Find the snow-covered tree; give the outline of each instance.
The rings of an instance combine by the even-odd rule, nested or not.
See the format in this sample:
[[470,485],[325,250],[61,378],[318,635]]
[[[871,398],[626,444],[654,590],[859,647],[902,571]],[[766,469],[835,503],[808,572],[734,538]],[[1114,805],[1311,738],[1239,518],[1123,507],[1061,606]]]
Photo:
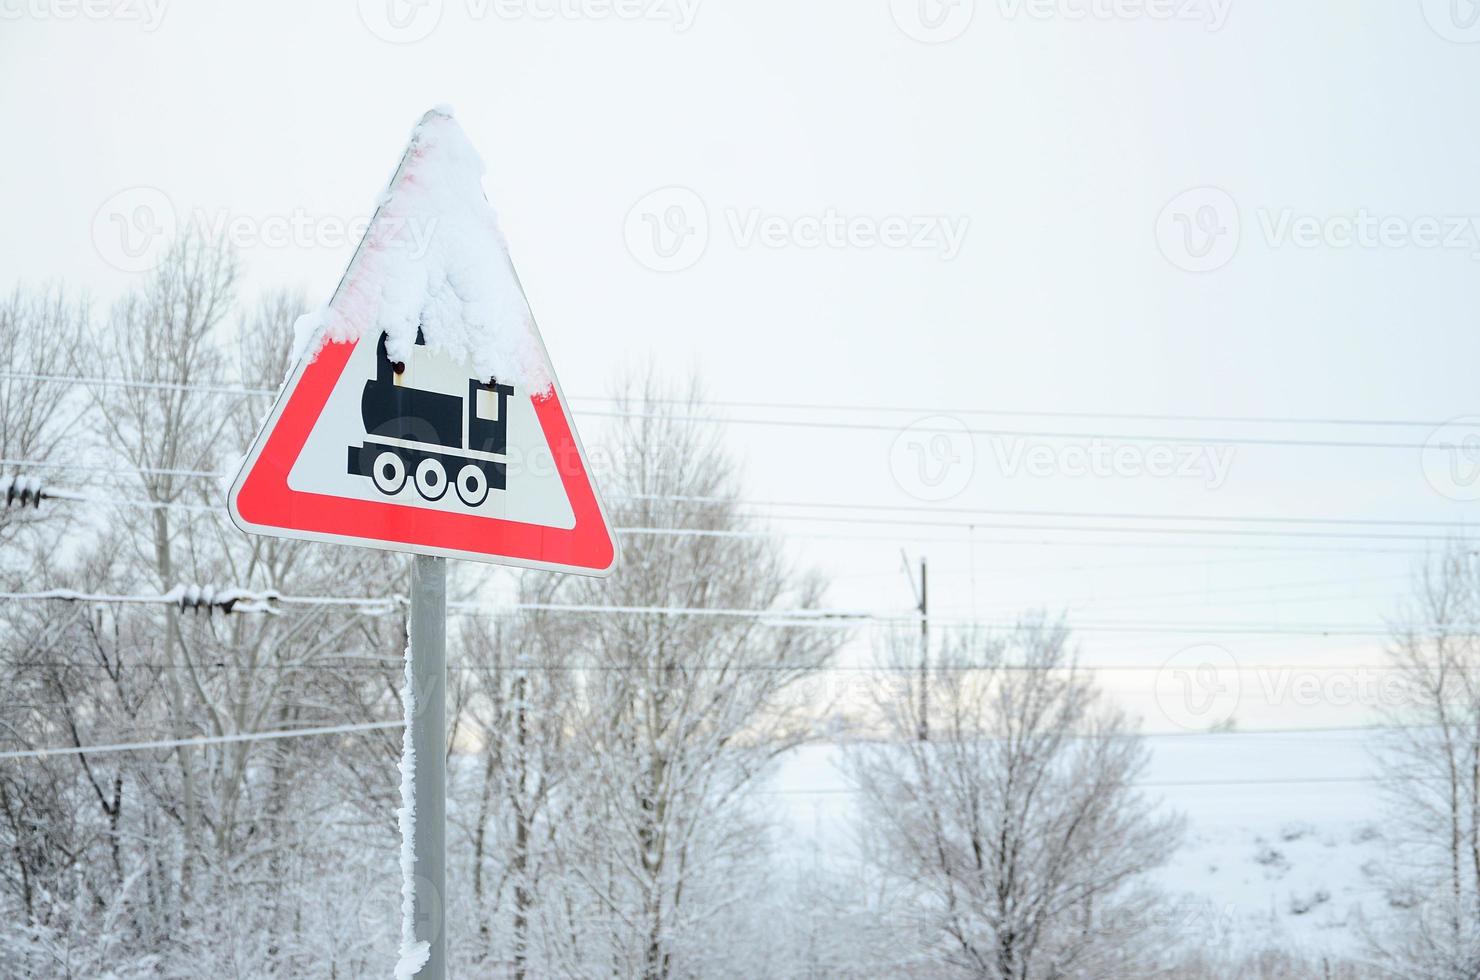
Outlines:
[[[2,931],[26,964],[23,975],[237,975],[270,972],[301,976],[363,968],[384,930],[329,896],[362,892],[366,876],[384,869],[387,893],[394,891],[394,828],[390,820],[361,832],[359,812],[391,813],[395,755],[380,756],[380,739],[353,736],[334,743],[334,766],[324,766],[324,740],[261,741],[31,760],[0,765],[0,839],[8,800],[15,843],[0,859],[0,879],[18,878],[18,929]],[[386,560],[372,553],[291,545],[243,536],[225,520],[217,471],[233,466],[261,409],[221,402],[232,384],[274,385],[281,380],[291,329],[281,301],[270,302],[240,326],[231,323],[236,272],[230,254],[208,242],[185,238],[154,273],[89,326],[78,346],[57,342],[57,362],[30,368],[32,375],[107,375],[109,381],[32,400],[69,425],[64,448],[33,438],[16,453],[61,462],[47,483],[74,493],[30,509],[36,545],[4,549],[6,576],[24,576],[31,585],[147,599],[191,584],[307,595],[390,590]],[[7,654],[6,688],[33,695],[0,717],[7,747],[77,746],[236,734],[384,718],[394,707],[394,690],[364,668],[374,654],[395,667],[403,644],[384,649],[374,622],[339,606],[302,606],[231,615],[146,601],[91,604],[12,602],[0,609]],[[369,781],[355,778],[379,762],[386,766]],[[102,950],[113,951],[106,968],[91,969]],[[344,909],[350,922],[334,922],[334,909]]]
[[908,668],[917,658],[914,637],[905,638],[887,654],[899,675],[879,705],[883,728],[878,738],[857,741],[848,752],[848,771],[860,795],[864,842],[873,865],[898,888],[889,914],[901,951],[907,950],[953,975],[1009,980],[1151,975],[1156,944],[1145,941],[1156,897],[1146,888],[1145,875],[1168,858],[1181,836],[1178,819],[1159,815],[1133,785],[1147,760],[1146,750],[1124,715],[1104,705],[1090,679],[1076,668],[1065,625],[1035,616],[1005,635],[951,634],[931,660],[928,739],[921,739],[919,677]]
[[1387,871],[1391,907],[1372,923],[1374,957],[1393,977],[1456,980],[1480,974],[1480,556],[1473,545],[1459,540],[1425,563],[1418,572],[1412,598],[1390,640],[1388,655],[1394,671],[1383,701],[1392,725],[1380,744],[1377,760],[1387,776],[1394,847]]
[[[765,536],[739,506],[739,470],[714,431],[682,420],[699,409],[697,399],[672,401],[652,379],[630,389],[607,445],[612,471],[604,474],[618,526],[656,529],[624,539],[622,573],[604,582],[578,583],[568,592],[574,604],[673,611],[592,615],[576,658],[582,664],[579,712],[571,727],[582,766],[562,821],[562,882],[575,884],[560,931],[571,938],[563,970],[650,978],[730,974],[743,964],[714,958],[723,949],[714,932],[724,910],[765,886],[754,872],[765,855],[765,833],[750,791],[780,756],[811,734],[817,719],[783,696],[788,687],[825,663],[838,646],[840,632],[783,625],[722,611],[815,607],[822,593],[819,581],[792,568],[779,543]],[[691,529],[703,534],[666,535],[662,529]]]
[[[478,617],[465,621],[454,674],[459,690],[455,741],[466,743],[453,771],[462,771],[457,797],[461,803],[451,819],[464,833],[457,853],[463,877],[459,890],[472,895],[462,920],[466,969],[488,971],[500,966],[516,979],[550,973],[548,924],[559,889],[551,880],[561,828],[557,811],[582,790],[571,778],[579,772],[570,727],[576,713],[574,660],[582,656],[576,622],[557,614],[536,610],[497,620]],[[566,582],[560,577],[531,573],[521,576],[516,597],[526,604],[556,603]]]

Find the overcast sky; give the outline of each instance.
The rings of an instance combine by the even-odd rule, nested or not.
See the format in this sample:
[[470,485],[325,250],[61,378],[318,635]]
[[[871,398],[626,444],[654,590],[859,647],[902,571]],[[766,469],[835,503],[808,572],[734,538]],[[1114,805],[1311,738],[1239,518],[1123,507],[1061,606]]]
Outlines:
[[[736,424],[728,430],[754,500],[1091,513],[1096,519],[871,511],[867,518],[978,523],[971,545],[960,527],[782,521],[797,556],[836,575],[831,604],[901,610],[911,603],[898,549],[930,555],[935,610],[999,620],[1028,604],[1068,609],[1076,622],[1379,626],[1396,608],[1423,526],[1300,526],[1297,531],[1376,538],[1281,536],[1290,525],[1263,522],[1223,535],[1152,535],[1124,513],[1467,521],[1480,494],[1480,450],[1423,453],[1412,445],[1455,441],[1462,428],[1128,420],[1117,413],[1445,421],[1477,413],[1480,151],[1470,103],[1480,84],[1480,24],[1446,1],[1386,4],[1133,0],[818,0],[367,0],[341,3],[0,0],[0,122],[7,137],[0,193],[0,284],[64,280],[107,300],[142,275],[170,230],[193,223],[228,232],[240,245],[248,294],[285,284],[326,300],[416,120],[427,107],[449,103],[490,168],[485,182],[567,394],[603,395],[620,367],[654,362],[677,379],[696,371],[716,400],[912,407],[908,412],[725,408],[732,418],[837,419],[857,429]],[[1352,664],[1378,658],[1377,637],[1189,633],[1089,632],[1081,637],[1090,663]],[[1248,726],[1366,721],[1364,697],[1299,697],[1247,676],[1235,718]],[[1155,731],[1211,719],[1169,717],[1149,691],[1165,674],[1106,675]],[[1240,438],[1398,443],[1410,448],[1239,445]],[[965,409],[1089,413],[1086,418],[968,415]],[[1012,524],[1133,528],[1121,533],[1000,528]],[[1072,437],[966,435],[962,428],[1074,433]],[[1126,441],[1127,434],[1176,436],[1188,442]]]

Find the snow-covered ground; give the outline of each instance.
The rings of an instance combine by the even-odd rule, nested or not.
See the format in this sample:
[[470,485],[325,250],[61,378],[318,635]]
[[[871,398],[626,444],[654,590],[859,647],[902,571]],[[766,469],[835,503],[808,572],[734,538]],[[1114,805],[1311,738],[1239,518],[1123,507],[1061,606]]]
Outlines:
[[[1315,953],[1355,952],[1361,941],[1356,912],[1371,918],[1382,915],[1387,901],[1373,876],[1386,844],[1380,835],[1382,803],[1376,782],[1356,781],[1371,775],[1369,735],[1326,732],[1156,739],[1147,783],[1180,783],[1148,788],[1188,817],[1187,842],[1159,876],[1164,887],[1188,900],[1187,940],[1243,948],[1275,946]],[[1197,785],[1212,780],[1269,780],[1235,785]]]
[[[1383,915],[1387,900],[1374,875],[1388,845],[1381,835],[1381,800],[1371,774],[1368,736],[1358,732],[1151,737],[1152,761],[1145,778],[1146,791],[1187,816],[1186,844],[1158,874],[1158,883],[1176,898],[1172,921],[1189,945],[1216,949],[1255,950],[1276,946],[1312,954],[1357,953],[1361,943],[1357,911],[1371,918]],[[788,823],[788,838],[803,854],[841,862],[856,858],[851,795],[837,763],[839,751],[835,745],[806,746],[787,757],[770,787]],[[1209,783],[1248,780],[1228,786]]]

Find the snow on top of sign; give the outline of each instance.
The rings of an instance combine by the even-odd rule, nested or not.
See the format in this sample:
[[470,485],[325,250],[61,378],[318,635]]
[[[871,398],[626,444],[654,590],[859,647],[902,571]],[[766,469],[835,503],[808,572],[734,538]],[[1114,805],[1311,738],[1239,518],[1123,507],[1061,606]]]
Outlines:
[[413,130],[409,146],[371,222],[364,240],[330,306],[300,318],[295,327],[300,354],[316,337],[325,342],[355,341],[385,331],[391,360],[408,361],[419,327],[429,348],[470,364],[477,376],[494,377],[538,395],[551,387],[548,367],[494,211],[480,186],[485,165],[447,109],[441,106],[427,113]]

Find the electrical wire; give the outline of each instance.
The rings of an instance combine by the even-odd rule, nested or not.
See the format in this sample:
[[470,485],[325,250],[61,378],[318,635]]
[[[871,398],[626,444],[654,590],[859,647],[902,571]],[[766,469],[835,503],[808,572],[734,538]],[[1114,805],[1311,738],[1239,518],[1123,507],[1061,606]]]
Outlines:
[[[157,604],[199,609],[222,608],[224,612],[268,613],[277,605],[340,606],[371,615],[384,615],[407,604],[406,598],[398,595],[357,597],[283,595],[273,591],[195,585],[178,587],[164,594],[125,595],[57,589],[29,592],[0,591],[0,601],[61,601],[91,604]],[[476,603],[449,602],[448,612],[493,616],[519,612],[547,612],[567,614],[737,618],[750,619],[781,628],[879,626],[908,626],[920,623],[921,615],[913,610],[887,614],[845,609],[745,609],[708,607],[599,605],[535,603],[512,603],[497,611]],[[1204,634],[1388,636],[1395,632],[1432,633],[1466,633],[1480,630],[1480,623],[1407,624],[1314,623],[1302,624],[1182,623],[1102,621],[1073,624],[1075,632],[1106,632]],[[965,618],[931,616],[928,622],[942,627],[1008,629],[1013,623]]]
[[[805,412],[889,413],[922,416],[981,416],[1080,419],[1111,419],[1119,421],[1236,424],[1254,424],[1436,428],[1449,425],[1468,427],[1480,426],[1480,418],[1441,420],[1370,418],[1212,415],[1177,413],[1138,413],[925,406],[720,400],[706,400],[701,404],[713,407]],[[644,396],[641,401],[645,403],[677,405],[694,404],[686,399]],[[572,401],[590,401],[608,403],[622,403],[627,401],[619,396],[572,396]]]
[[[794,520],[825,523],[900,526],[911,528],[930,528],[972,532],[976,529],[1031,532],[1273,538],[1293,538],[1327,540],[1422,542],[1430,545],[1455,541],[1455,535],[1392,533],[1372,531],[1271,530],[1262,528],[1120,527],[1106,525],[933,521],[860,517],[834,517],[810,515],[743,514],[756,519]],[[834,535],[778,533],[770,530],[689,528],[685,527],[616,527],[614,533],[637,537],[701,537],[743,539],[773,539],[781,536],[892,541],[902,540],[899,536]],[[147,509],[225,515],[225,507],[174,500],[155,501],[121,496],[103,496],[66,491],[51,491],[42,486],[42,493],[59,500]],[[1466,526],[1460,523],[1391,521],[1352,519],[1352,524],[1437,526],[1462,531]],[[913,540],[943,540],[966,545],[974,539],[958,537],[949,539],[917,539]],[[1205,518],[1167,515],[1167,520],[1200,520]],[[1093,518],[1092,512],[1068,512],[1075,518]],[[1136,519],[1156,519],[1154,515],[1141,515]],[[1325,519],[1316,519],[1310,523],[1325,523]],[[1230,515],[1222,519],[1240,520]]]
[[[1140,521],[1163,521],[1388,527],[1392,526],[1425,527],[1464,530],[1473,525],[1464,521],[1397,518],[1343,518],[1319,516],[1196,514],[1107,511],[1080,511],[815,501],[788,501],[677,494],[616,494],[607,495],[612,500],[698,503],[763,508],[774,508],[1000,516],[1081,520],[1104,519]],[[960,528],[1014,529],[1020,525],[997,525],[971,521],[939,522],[853,517],[836,518],[768,512],[760,515],[775,520],[806,520],[854,523],[881,523]],[[0,466],[117,474],[119,467],[21,459],[0,459]],[[130,465],[130,470],[151,475],[169,475],[224,480],[233,475],[225,472],[174,468],[142,467]],[[1042,529],[1028,524],[1023,529]]]
[[0,752],[0,759],[30,759],[64,755],[89,755],[263,741],[353,733],[404,727],[404,721],[383,722],[278,731],[235,734],[231,735],[85,746],[68,746]]
[[[405,727],[403,720],[305,729],[234,734],[230,735],[83,746],[64,746],[0,752],[0,760],[37,759],[56,756],[105,754],[252,742],[356,733]],[[1378,776],[1341,776],[1314,775],[1286,777],[1223,778],[1179,780],[1139,780],[1130,785],[1142,788],[1198,788],[1282,785],[1312,785],[1434,781],[1440,778],[1408,775]],[[860,796],[856,787],[840,788],[786,789],[756,789],[758,795],[779,796]],[[1314,732],[1322,729],[1304,729],[1303,732]]]
[[[1366,776],[1314,776],[1191,779],[1187,780],[1152,780],[1136,781],[1128,784],[1135,788],[1199,788],[1286,785],[1367,784],[1372,783],[1440,781],[1442,777],[1364,775]],[[857,788],[834,788],[758,790],[760,794],[776,796],[854,796],[861,795]]]
[[[705,424],[770,426],[865,431],[898,432],[905,428],[921,434],[967,435],[1006,438],[1060,439],[1114,442],[1149,442],[1158,444],[1275,446],[1279,447],[1424,450],[1438,447],[1422,443],[1310,439],[1289,439],[1237,436],[1121,433],[972,428],[965,426],[945,427],[916,424],[903,426],[898,422],[848,422],[811,419],[769,419],[708,415],[592,410],[578,412],[584,416],[629,419],[648,419]],[[194,385],[169,382],[3,372],[0,376],[17,380],[177,391],[195,391],[243,396],[277,394],[268,390],[231,385]],[[979,414],[973,411],[952,412],[932,409],[932,415]],[[1379,420],[1383,422],[1419,426],[1427,424],[1415,421]],[[1104,418],[1112,416],[1089,413],[1088,418]],[[1441,422],[1428,427],[1439,428],[1449,424]],[[1362,420],[1342,420],[1354,424],[1362,424]],[[1312,419],[1310,424],[1331,424]],[[1172,421],[1176,417],[1165,417],[1158,421]],[[1024,413],[1034,417],[1043,413]]]
[[[572,662],[560,664],[526,664],[496,668],[510,673],[649,673],[667,671],[694,673],[778,673],[801,672],[819,675],[834,673],[883,674],[920,672],[919,664],[832,665],[802,664],[712,664],[675,662],[626,664]],[[163,671],[178,670],[280,671],[284,672],[357,670],[376,671],[399,668],[401,661],[366,657],[349,664],[235,664],[219,661],[190,664],[154,663],[57,663],[46,661],[6,661],[3,666],[49,670],[75,669]],[[1171,668],[1164,664],[1082,664],[1046,666],[1007,664],[932,664],[929,671],[940,674],[981,673],[1161,673]],[[1313,673],[1318,672],[1401,672],[1404,668],[1398,665],[1376,663],[1258,664],[1216,665],[1215,672]],[[489,672],[495,669],[484,665],[448,664],[448,671]],[[1473,668],[1450,668],[1456,673],[1480,673],[1480,664]]]
[[1315,439],[1288,439],[1259,437],[1064,431],[955,427],[916,424],[905,426],[895,423],[842,422],[807,419],[766,419],[705,415],[681,415],[627,412],[586,411],[577,414],[588,416],[623,419],[653,419],[663,421],[726,425],[745,425],[880,432],[910,432],[925,435],[956,435],[1027,439],[1057,439],[1098,442],[1147,442],[1162,445],[1212,445],[1395,450],[1420,450],[1442,448],[1443,444]]
[[[1480,418],[1440,420],[1303,416],[1256,416],[1159,413],[1102,412],[964,407],[758,401],[740,400],[707,400],[702,404],[720,408],[739,408],[812,413],[829,412],[910,414],[924,416],[983,416],[1082,419],[1112,419],[1120,421],[1185,422],[1224,424],[1250,424],[1436,428],[1448,425],[1480,427]],[[197,392],[250,397],[275,397],[279,389],[226,384],[188,384],[164,381],[138,381],[126,379],[3,371],[0,378],[63,384]],[[617,396],[573,395],[569,400],[621,404],[628,400]],[[642,398],[646,404],[691,405],[691,400],[678,398]]]

